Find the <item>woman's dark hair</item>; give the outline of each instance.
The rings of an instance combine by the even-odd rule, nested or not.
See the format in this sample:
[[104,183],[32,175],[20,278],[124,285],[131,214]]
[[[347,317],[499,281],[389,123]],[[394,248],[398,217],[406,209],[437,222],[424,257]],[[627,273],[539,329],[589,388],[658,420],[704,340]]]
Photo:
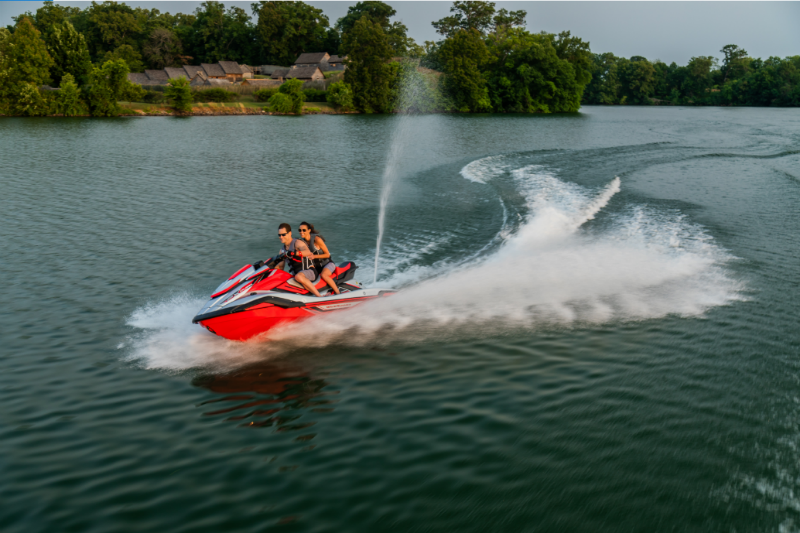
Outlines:
[[317,233],[313,225],[309,223],[304,221],[305,222],[301,222],[299,226],[303,226],[303,225],[307,226],[310,230],[310,233]]
[[281,230],[287,230],[285,231],[290,232],[292,231],[290,225],[287,223],[281,223],[278,229]]

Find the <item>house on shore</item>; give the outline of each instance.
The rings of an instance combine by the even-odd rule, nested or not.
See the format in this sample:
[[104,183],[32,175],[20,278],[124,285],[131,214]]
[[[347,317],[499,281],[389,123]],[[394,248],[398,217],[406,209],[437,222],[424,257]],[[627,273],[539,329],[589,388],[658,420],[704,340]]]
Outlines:
[[210,79],[227,79],[225,72],[219,63],[213,64],[209,64],[201,63],[201,66],[205,72],[206,76]]
[[326,52],[318,53],[304,53],[300,55],[294,63],[291,69],[314,67],[318,67],[323,73],[333,71],[343,71],[345,68],[343,61],[347,56],[330,55]]
[[224,61],[215,64],[187,65],[180,67],[167,67],[161,70],[147,70],[143,73],[128,73],[128,81],[143,86],[149,86],[166,85],[170,79],[177,78],[184,76],[190,81],[192,86],[207,85],[219,86],[230,85],[253,77],[252,69],[244,65],[240,65],[236,62],[230,61]]
[[322,68],[323,72],[334,71],[343,71],[345,68],[344,61],[348,56],[343,56],[333,55],[329,57],[327,64],[327,70]]
[[288,67],[284,67],[276,65],[262,65],[253,67],[254,73],[255,74],[267,76],[271,76],[275,70],[283,69]]
[[276,68],[278,69],[274,69],[270,77],[271,79],[276,80],[280,80],[281,82],[285,79],[286,75],[291,69],[289,68]]
[[294,69],[308,67],[318,67],[323,63],[327,64],[330,56],[327,52],[322,52],[320,53],[303,53],[297,58],[292,67]]
[[304,82],[311,81],[324,80],[324,75],[318,66],[312,66],[310,67],[304,67],[276,70],[271,77],[271,79],[283,81],[290,79],[299,79]]

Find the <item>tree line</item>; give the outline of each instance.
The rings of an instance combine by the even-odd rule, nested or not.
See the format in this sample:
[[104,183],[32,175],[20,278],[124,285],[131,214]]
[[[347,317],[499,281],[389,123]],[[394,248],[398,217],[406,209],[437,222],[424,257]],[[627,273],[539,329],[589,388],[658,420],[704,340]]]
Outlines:
[[[207,0],[191,14],[171,14],[110,1],[93,2],[84,9],[46,2],[40,9],[14,17],[14,24],[0,30],[0,113],[17,115],[70,114],[116,115],[120,110],[117,101],[142,98],[142,87],[127,82],[127,72],[229,60],[252,65],[291,65],[301,52],[326,52],[349,56],[343,81],[335,89],[336,99],[363,113],[387,113],[403,108],[427,113],[433,111],[543,113],[575,112],[583,104],[798,105],[800,57],[753,59],[733,44],[722,48],[725,58],[720,66],[713,57],[695,57],[684,67],[638,57],[618,58],[612,54],[592,54],[589,43],[565,31],[557,35],[525,31],[526,11],[497,10],[493,1],[454,1],[448,16],[432,23],[441,39],[419,45],[407,35],[406,25],[392,19],[397,12],[380,0],[359,2],[332,26],[322,11],[302,2],[260,1],[251,4],[252,16],[240,7],[225,8],[221,2]],[[44,85],[59,87],[60,91],[42,91]]]
[[617,57],[610,53],[594,54],[592,58],[592,79],[586,88],[583,98],[585,104],[635,104],[778,106],[800,106],[800,55],[786,58],[771,57],[766,60],[749,57],[746,50],[731,44],[720,49],[723,58],[720,63],[714,56],[693,56],[686,66],[679,66],[674,62],[668,65],[661,61],[651,62],[640,56],[625,58]]

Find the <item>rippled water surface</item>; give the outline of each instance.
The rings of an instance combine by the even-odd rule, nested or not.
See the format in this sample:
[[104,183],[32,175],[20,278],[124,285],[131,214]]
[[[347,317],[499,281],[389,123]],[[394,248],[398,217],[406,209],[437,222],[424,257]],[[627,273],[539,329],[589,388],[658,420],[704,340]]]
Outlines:
[[[5,532],[106,531],[798,531],[800,519],[800,109],[594,108],[569,116],[409,116],[397,135],[399,117],[339,116],[0,120],[0,268],[6,299],[0,310],[0,529]],[[238,268],[277,251],[277,224],[311,221],[324,233],[336,259],[354,260],[365,284],[402,289],[392,298],[272,332],[263,343],[230,343],[190,323],[214,287]],[[373,269],[383,175],[393,176],[378,270]]]

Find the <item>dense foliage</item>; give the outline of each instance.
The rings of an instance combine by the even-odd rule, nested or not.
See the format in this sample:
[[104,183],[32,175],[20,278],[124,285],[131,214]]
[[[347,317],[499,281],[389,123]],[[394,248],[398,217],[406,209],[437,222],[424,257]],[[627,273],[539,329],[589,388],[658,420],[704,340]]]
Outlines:
[[223,88],[215,87],[217,88],[195,90],[193,94],[193,100],[196,102],[210,102],[221,103],[230,102],[238,99],[239,95]]
[[186,114],[191,111],[193,99],[193,95],[189,84],[189,80],[184,76],[180,76],[169,80],[167,88],[164,92],[164,96],[171,101],[174,108],[178,113]]
[[331,84],[328,89],[326,96],[327,102],[340,107],[345,111],[349,111],[353,109],[353,95],[349,85],[343,81],[339,81]]
[[446,74],[444,88],[456,109],[463,112],[516,112],[527,113],[576,112],[579,108],[584,88],[591,79],[592,57],[587,43],[567,32],[555,35],[545,33],[535,34],[524,30],[526,11],[496,10],[493,2],[469,2],[455,1],[450,15],[432,24],[445,39],[436,43],[428,43],[423,65],[442,71]]
[[783,58],[771,57],[766,60],[750,58],[746,51],[735,45],[726,45],[721,51],[723,58],[721,65],[715,57],[707,56],[693,57],[686,66],[668,65],[660,61],[652,62],[643,57],[619,58],[610,53],[593,55],[592,80],[588,85],[582,102],[586,104],[641,104],[778,106],[800,106],[800,56]]
[[278,88],[277,87],[273,88],[266,88],[258,89],[253,92],[253,96],[256,101],[266,102],[273,96],[278,93]]
[[[281,95],[288,97],[291,103],[291,107],[289,112],[296,114],[302,114],[302,110],[305,99],[305,95],[303,91],[303,83],[301,80],[294,78],[285,81],[279,88],[278,93],[276,96]],[[273,102],[271,98],[269,102]]]
[[364,113],[381,113],[391,111],[391,87],[395,80],[395,71],[389,63],[392,56],[392,50],[387,36],[380,23],[375,21],[369,16],[362,16],[344,36],[342,47],[348,55],[347,66],[343,80],[352,88],[354,108]]
[[[15,25],[0,29],[0,113],[33,116],[50,114],[112,116],[120,113],[119,99],[161,103],[167,101],[163,88],[134,86],[127,81],[127,72],[229,60],[247,64],[292,64],[301,52],[326,52],[347,56],[345,74],[303,91],[294,82],[281,89],[260,89],[253,96],[290,113],[302,112],[302,100],[331,102],[345,110],[354,109],[365,113],[454,111],[535,113],[574,112],[583,104],[640,104],[800,106],[800,57],[756,59],[734,44],[721,48],[721,61],[712,56],[694,56],[685,67],[639,57],[621,58],[610,53],[592,54],[588,43],[566,31],[557,35],[526,31],[526,11],[497,10],[493,2],[456,0],[448,16],[432,23],[442,39],[426,42],[424,49],[409,38],[393,7],[378,0],[357,1],[333,26],[320,9],[299,1],[256,1],[248,11],[213,0],[206,0],[190,14],[172,14],[111,1],[92,2],[83,9],[46,2],[36,10],[14,18]],[[235,94],[221,89],[191,93],[197,101],[228,101]]]

